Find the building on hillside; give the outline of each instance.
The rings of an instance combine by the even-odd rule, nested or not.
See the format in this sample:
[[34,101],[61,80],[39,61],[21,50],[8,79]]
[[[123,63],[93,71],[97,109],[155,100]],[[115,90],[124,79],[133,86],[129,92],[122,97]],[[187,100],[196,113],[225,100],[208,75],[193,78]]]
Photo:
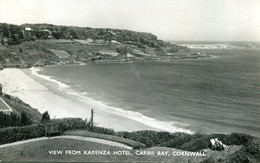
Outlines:
[[33,31],[33,29],[29,27],[25,27],[25,31]]
[[52,33],[50,30],[46,29],[42,30],[43,34],[44,32],[44,37],[45,39],[49,38],[53,38]]
[[25,39],[29,39],[28,40],[32,38],[33,34],[33,29],[29,27],[25,27],[25,28],[22,33],[23,33]]
[[11,114],[12,110],[13,111],[11,107],[0,97],[0,112],[2,112],[6,114]]

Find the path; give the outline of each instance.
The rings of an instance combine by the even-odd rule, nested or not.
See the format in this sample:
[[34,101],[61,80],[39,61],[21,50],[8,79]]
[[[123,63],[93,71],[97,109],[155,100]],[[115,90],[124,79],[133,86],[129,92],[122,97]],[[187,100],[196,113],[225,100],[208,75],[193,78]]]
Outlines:
[[64,135],[62,136],[58,136],[49,138],[47,137],[33,138],[35,139],[24,140],[16,142],[0,145],[0,149],[3,148],[11,146],[23,144],[32,142],[36,141],[40,141],[50,139],[57,139],[61,138],[79,140],[87,141],[92,142],[114,146],[124,148],[131,150],[132,148],[132,147],[121,143],[108,140],[101,139],[89,137],[76,136],[72,136]]

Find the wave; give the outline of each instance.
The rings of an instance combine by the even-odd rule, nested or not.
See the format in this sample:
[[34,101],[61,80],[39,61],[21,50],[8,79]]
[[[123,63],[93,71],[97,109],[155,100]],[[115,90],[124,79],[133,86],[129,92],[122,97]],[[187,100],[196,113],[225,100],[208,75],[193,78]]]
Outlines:
[[189,134],[193,134],[195,133],[190,130],[186,129],[175,126],[177,125],[188,126],[188,124],[184,124],[179,122],[170,122],[162,121],[149,117],[146,116],[141,113],[129,110],[124,110],[120,108],[114,107],[101,101],[98,101],[92,98],[85,96],[88,93],[84,92],[80,93],[73,90],[71,90],[67,92],[69,94],[77,97],[82,99],[82,102],[86,102],[86,100],[92,103],[94,103],[101,107],[100,108],[105,111],[112,111],[113,109],[113,114],[114,114],[128,118],[139,122],[151,127],[170,132],[184,132]]
[[63,88],[69,88],[69,85],[66,84],[54,79],[50,76],[39,74],[38,72],[42,70],[39,68],[33,67],[29,69],[31,70],[31,71],[33,75],[34,75],[48,81],[58,84],[58,85],[60,89]]
[[64,90],[67,94],[75,97],[79,100],[85,103],[86,103],[86,101],[96,105],[99,108],[104,111],[109,112],[113,111],[113,115],[114,114],[128,118],[144,124],[153,128],[156,128],[160,130],[164,130],[170,132],[184,132],[190,134],[191,134],[195,133],[190,130],[179,127],[177,127],[177,125],[182,126],[186,126],[189,124],[185,124],[178,122],[170,122],[162,121],[143,115],[142,113],[129,110],[125,110],[120,108],[114,107],[101,101],[98,101],[92,98],[88,97],[87,96],[87,92],[78,92],[72,89],[71,88],[70,86],[52,78],[51,76],[42,75],[38,73],[42,69],[33,67],[30,69],[33,75],[54,83],[58,84],[60,89],[61,88],[68,88]]

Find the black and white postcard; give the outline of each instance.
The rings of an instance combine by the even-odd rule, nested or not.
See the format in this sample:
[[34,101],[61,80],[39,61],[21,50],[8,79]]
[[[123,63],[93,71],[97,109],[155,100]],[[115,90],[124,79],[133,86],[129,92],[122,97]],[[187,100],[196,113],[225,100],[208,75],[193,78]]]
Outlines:
[[0,162],[148,162],[175,162],[179,163],[202,162],[260,162],[260,0],[254,0],[56,0],[0,0]]

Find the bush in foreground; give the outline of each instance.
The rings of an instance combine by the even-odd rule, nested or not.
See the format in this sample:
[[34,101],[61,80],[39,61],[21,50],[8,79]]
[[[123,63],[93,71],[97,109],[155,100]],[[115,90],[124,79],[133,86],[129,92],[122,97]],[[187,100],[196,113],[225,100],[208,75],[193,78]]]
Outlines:
[[220,162],[223,161],[232,163],[235,162],[239,163],[240,161],[241,163],[248,162],[260,162],[260,140],[258,139],[251,139],[248,143],[243,146],[240,150],[232,154],[228,159],[229,160],[220,160]]
[[40,124],[35,124],[31,125],[22,127],[11,127],[0,129],[0,144],[4,144],[13,142],[23,140],[44,136],[45,132],[45,130],[44,125]]
[[102,127],[94,126],[93,129],[92,133],[93,132],[103,134],[111,135],[115,135],[115,131],[112,129]]
[[62,131],[76,129],[86,129],[86,125],[85,121],[84,121],[80,118],[63,118],[61,119],[53,119],[49,122],[51,123],[58,124],[60,130]]
[[192,135],[184,133],[170,133],[166,132],[146,131],[138,131],[134,132],[117,132],[116,135],[124,138],[134,140],[140,142],[144,144],[148,147],[155,146],[165,147],[176,148],[189,151],[198,151],[204,149],[209,148],[210,144],[210,139],[215,138],[217,138],[225,144],[228,145],[245,145],[253,139],[254,137],[244,133],[233,133],[229,135],[223,134],[197,134]]

